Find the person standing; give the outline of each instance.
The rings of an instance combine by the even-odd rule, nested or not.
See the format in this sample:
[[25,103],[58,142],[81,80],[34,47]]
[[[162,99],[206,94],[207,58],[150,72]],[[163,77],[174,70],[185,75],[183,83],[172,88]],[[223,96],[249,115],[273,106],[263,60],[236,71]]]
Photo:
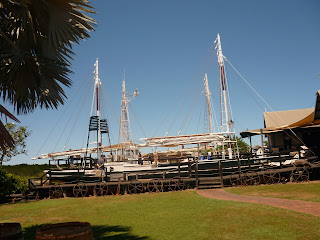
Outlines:
[[106,157],[103,155],[102,154],[98,160],[97,165],[99,171],[100,169],[101,173],[101,178],[102,182],[106,182],[104,180],[105,173],[105,169],[104,165]]
[[143,165],[143,162],[141,152],[139,152],[138,157],[138,163],[139,165]]
[[113,155],[111,151],[108,156],[109,160],[109,161],[107,159],[107,163],[108,162],[113,162]]

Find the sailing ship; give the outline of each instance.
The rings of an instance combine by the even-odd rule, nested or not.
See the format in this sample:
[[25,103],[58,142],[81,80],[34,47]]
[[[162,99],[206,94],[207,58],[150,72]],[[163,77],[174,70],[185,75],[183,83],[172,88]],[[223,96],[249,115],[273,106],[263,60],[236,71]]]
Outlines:
[[[59,152],[48,153],[34,159],[49,159],[49,163],[56,165],[57,169],[49,171],[51,178],[64,179],[73,178],[73,175],[84,178],[88,177],[93,181],[97,181],[100,179],[95,168],[97,161],[105,154],[111,156],[109,161],[104,164],[108,173],[113,173],[113,176],[120,176],[124,172],[138,173],[141,172],[154,172],[165,169],[174,171],[178,168],[177,164],[166,164],[161,163],[161,153],[157,151],[157,147],[176,147],[180,146],[184,149],[174,150],[180,154],[180,163],[181,157],[185,157],[185,162],[188,160],[186,152],[200,158],[200,149],[204,146],[209,146],[214,149],[220,146],[222,159],[234,159],[238,153],[231,146],[235,144],[234,137],[235,133],[233,127],[234,122],[231,118],[230,110],[230,102],[225,71],[225,67],[220,38],[219,33],[214,43],[216,45],[219,68],[219,76],[221,97],[220,102],[221,113],[223,112],[221,128],[221,132],[213,132],[212,122],[211,95],[209,88],[208,79],[206,73],[203,80],[205,88],[206,100],[208,109],[210,133],[146,138],[140,139],[145,143],[139,144],[135,144],[132,139],[131,132],[128,108],[128,103],[138,96],[138,88],[131,96],[126,92],[125,77],[123,78],[122,87],[122,94],[119,144],[111,145],[109,133],[108,120],[100,117],[100,88],[102,84],[99,77],[99,62],[97,58],[94,73],[95,77],[93,99],[95,108],[90,118],[88,135],[86,148]],[[145,147],[154,147],[156,152],[149,154],[144,154],[145,158],[142,165],[138,163],[138,156],[140,149]],[[96,136],[95,146],[89,147],[90,139],[92,133]],[[108,145],[103,145],[102,139],[108,138]],[[184,148],[187,145],[196,145],[196,148]],[[68,169],[62,169],[61,165],[67,168]],[[215,158],[210,161],[216,161]],[[187,167],[185,165],[179,167]]]

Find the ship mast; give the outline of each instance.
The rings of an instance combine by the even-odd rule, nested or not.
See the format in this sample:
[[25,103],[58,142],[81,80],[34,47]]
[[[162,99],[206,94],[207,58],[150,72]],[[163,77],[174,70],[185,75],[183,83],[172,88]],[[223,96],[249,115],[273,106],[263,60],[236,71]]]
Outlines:
[[[227,135],[229,139],[228,146],[228,151],[229,159],[233,158],[232,157],[232,155],[231,142],[230,144],[232,132],[231,131],[233,127],[233,122],[231,118],[230,109],[229,103],[230,103],[227,92],[227,86],[225,70],[224,57],[222,53],[221,43],[220,39],[220,35],[218,34],[216,41],[217,41],[217,46],[216,44],[218,60],[219,68],[220,91],[221,92],[220,101],[220,106],[221,112],[224,111],[224,117],[225,119],[221,121],[221,129],[224,130],[224,125],[226,128],[226,135]],[[223,119],[223,115],[222,113],[222,117]]]
[[101,155],[101,144],[102,146],[101,139],[101,132],[100,113],[100,87],[101,83],[99,77],[99,64],[98,59],[97,57],[95,64],[95,84],[94,89],[95,89],[96,105],[96,115],[98,120],[97,139],[97,158],[99,159]]
[[210,99],[211,91],[210,93],[208,82],[207,75],[205,72],[205,76],[203,80],[204,80],[205,90],[207,103],[208,113],[209,123],[209,127],[210,133],[213,133],[213,123],[212,110],[211,105],[212,107],[211,101],[211,97]]
[[[127,160],[135,155],[131,150],[131,147],[133,143],[132,140],[130,124],[129,118],[128,105],[137,95],[138,97],[138,89],[132,94],[127,93],[126,91],[125,78],[125,73],[124,76],[122,84],[122,95],[121,108],[120,129],[120,137],[119,137],[121,149],[120,156],[120,161]],[[131,95],[131,99],[129,99],[129,95]]]

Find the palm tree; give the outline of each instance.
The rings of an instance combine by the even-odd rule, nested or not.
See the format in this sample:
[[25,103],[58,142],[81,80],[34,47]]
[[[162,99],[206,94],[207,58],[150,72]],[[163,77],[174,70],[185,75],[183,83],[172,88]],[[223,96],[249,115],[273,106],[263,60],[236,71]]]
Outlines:
[[[0,98],[12,104],[18,114],[25,114],[31,112],[38,106],[45,109],[55,108],[64,103],[66,96],[62,87],[65,86],[70,87],[72,83],[68,76],[71,72],[70,67],[70,61],[73,54],[71,45],[89,37],[89,32],[94,30],[96,21],[82,13],[95,13],[92,9],[87,0],[0,0]],[[12,140],[4,130],[4,125],[0,121],[0,147],[13,144]],[[18,120],[1,105],[0,113],[17,121]]]

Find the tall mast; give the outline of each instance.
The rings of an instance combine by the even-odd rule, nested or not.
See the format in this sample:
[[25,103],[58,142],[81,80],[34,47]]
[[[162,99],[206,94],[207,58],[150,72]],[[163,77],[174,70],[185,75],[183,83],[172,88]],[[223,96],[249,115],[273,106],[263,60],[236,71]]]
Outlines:
[[138,89],[133,93],[135,94],[129,94],[133,96],[130,100],[128,97],[129,93],[126,92],[125,77],[125,72],[122,84],[122,96],[121,107],[120,128],[120,137],[119,137],[121,148],[120,161],[124,160],[130,157],[134,157],[130,149],[131,144],[132,140],[130,124],[128,108],[128,104],[137,96],[138,96]]
[[[226,126],[226,131],[228,138],[229,136],[229,142],[231,139],[231,130],[233,126],[233,122],[230,116],[229,101],[227,91],[227,86],[225,70],[224,57],[222,53],[221,43],[220,39],[220,35],[218,34],[216,39],[217,43],[216,48],[217,48],[217,52],[219,68],[220,88],[221,93],[222,97],[221,102],[221,113],[224,109],[224,112],[225,118],[223,122],[222,120],[222,124],[221,128],[223,129],[223,125]],[[228,144],[228,148],[229,158],[232,158],[232,151],[230,142]]]
[[96,115],[98,119],[97,139],[97,150],[98,158],[100,157],[101,149],[101,133],[100,116],[100,95],[99,97],[100,91],[100,87],[101,83],[99,77],[99,68],[98,59],[97,57],[95,64],[95,90],[96,106]]
[[203,80],[204,80],[205,89],[207,104],[208,111],[209,123],[209,127],[210,133],[213,133],[213,121],[211,105],[211,97],[210,99],[211,91],[210,93],[208,82],[207,75],[205,72],[205,76]]

